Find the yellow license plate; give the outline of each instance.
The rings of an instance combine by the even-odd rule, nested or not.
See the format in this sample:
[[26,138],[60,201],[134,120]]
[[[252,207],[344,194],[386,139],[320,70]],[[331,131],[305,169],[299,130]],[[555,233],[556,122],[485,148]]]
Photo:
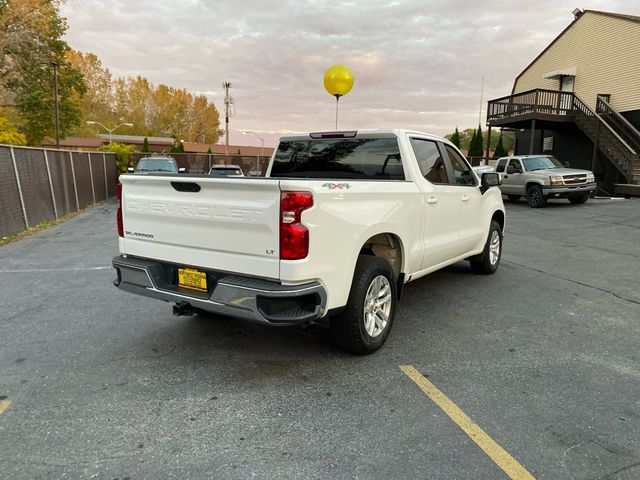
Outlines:
[[207,277],[205,272],[201,272],[195,269],[189,268],[178,268],[178,285],[181,287],[201,292],[207,292]]

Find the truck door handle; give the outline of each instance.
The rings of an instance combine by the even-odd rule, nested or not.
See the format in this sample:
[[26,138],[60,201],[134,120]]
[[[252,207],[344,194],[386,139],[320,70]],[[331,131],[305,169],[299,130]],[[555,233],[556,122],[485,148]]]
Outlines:
[[468,202],[470,199],[471,198],[467,195],[463,195],[462,197],[462,201],[464,202]]
[[434,197],[429,197],[427,200],[427,204],[434,204],[438,203],[438,199]]

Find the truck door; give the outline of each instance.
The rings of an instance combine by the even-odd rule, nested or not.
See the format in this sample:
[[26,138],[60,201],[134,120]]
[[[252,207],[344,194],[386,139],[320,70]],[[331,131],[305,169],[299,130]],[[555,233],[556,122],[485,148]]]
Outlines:
[[471,167],[458,151],[449,145],[441,144],[447,154],[451,165],[453,189],[457,193],[461,210],[459,228],[459,243],[463,253],[471,251],[484,241],[488,226],[487,226],[483,217],[483,196],[480,191],[478,178],[473,174]]
[[501,191],[506,194],[524,195],[524,182],[522,165],[520,159],[511,159],[506,168],[506,172],[502,176],[502,182]]
[[460,218],[460,194],[450,180],[450,175],[443,156],[435,141],[411,136],[410,141],[422,175],[417,181],[422,192],[424,210],[423,245],[423,251],[422,270],[437,266],[458,255],[460,250],[458,230]]

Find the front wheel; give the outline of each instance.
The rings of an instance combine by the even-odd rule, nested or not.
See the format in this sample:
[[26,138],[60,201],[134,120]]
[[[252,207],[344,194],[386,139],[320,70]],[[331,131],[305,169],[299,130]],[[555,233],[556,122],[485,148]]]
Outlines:
[[371,353],[377,350],[384,344],[393,324],[397,296],[393,272],[388,262],[378,257],[367,255],[361,255],[358,259],[347,305],[341,314],[330,318],[330,325],[336,343],[343,349],[352,353],[363,355]]
[[535,184],[529,186],[526,191],[527,201],[530,207],[535,208],[540,208],[545,206],[547,200],[543,193],[542,189],[539,185]]
[[500,262],[502,250],[502,242],[503,238],[501,226],[497,221],[492,220],[487,240],[482,253],[470,258],[470,264],[473,271],[480,274],[493,274],[498,268]]
[[571,203],[574,204],[582,204],[586,203],[589,197],[589,193],[582,193],[580,194],[570,195],[568,198]]

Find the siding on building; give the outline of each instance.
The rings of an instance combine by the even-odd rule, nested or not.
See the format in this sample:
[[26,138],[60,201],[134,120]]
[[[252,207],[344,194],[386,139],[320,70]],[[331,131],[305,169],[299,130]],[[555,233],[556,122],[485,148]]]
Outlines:
[[586,11],[551,44],[546,51],[516,78],[513,94],[537,88],[560,90],[560,81],[556,79],[546,79],[542,76],[548,72],[576,67],[574,92],[592,108],[595,108],[597,94],[611,94],[610,103],[615,110],[622,112],[640,109],[640,21],[590,11]]

